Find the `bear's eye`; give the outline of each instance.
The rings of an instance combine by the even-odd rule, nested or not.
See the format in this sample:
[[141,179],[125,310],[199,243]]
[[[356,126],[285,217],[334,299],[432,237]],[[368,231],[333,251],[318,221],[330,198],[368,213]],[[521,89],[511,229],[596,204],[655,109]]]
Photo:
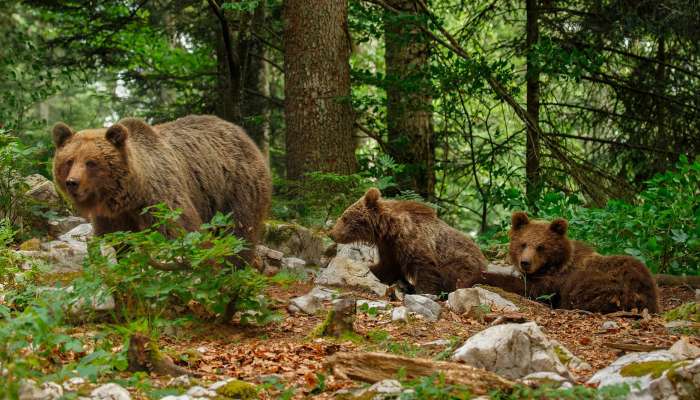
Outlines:
[[525,249],[527,247],[526,243],[523,243],[520,245],[521,249]]
[[92,160],[87,160],[85,164],[87,168],[93,169],[94,168],[97,166],[96,162]]
[[538,245],[536,249],[539,253],[540,252],[544,251],[544,246],[542,245]]
[[73,159],[70,159],[65,162],[66,167],[67,166],[70,167],[72,166],[74,161]]

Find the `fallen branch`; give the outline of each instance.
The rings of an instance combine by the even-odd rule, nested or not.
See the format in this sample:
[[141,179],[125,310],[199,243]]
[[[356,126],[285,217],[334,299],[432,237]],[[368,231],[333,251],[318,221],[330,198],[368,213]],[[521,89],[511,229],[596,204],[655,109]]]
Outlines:
[[647,352],[666,349],[666,347],[660,347],[652,345],[639,344],[635,343],[622,343],[608,342],[604,342],[603,345],[613,349],[626,351],[631,352]]
[[492,372],[462,364],[442,361],[434,361],[426,359],[405,357],[383,353],[358,353],[340,352],[328,357],[325,366],[341,379],[351,379],[372,383],[387,379],[395,379],[400,371],[408,379],[435,375],[439,373],[444,377],[446,383],[465,386],[474,394],[481,395],[486,394],[494,390],[509,390],[516,384]]
[[683,286],[689,286],[695,289],[700,289],[700,276],[683,276],[664,274],[656,274],[655,276],[656,282],[658,286],[668,286],[672,287]]

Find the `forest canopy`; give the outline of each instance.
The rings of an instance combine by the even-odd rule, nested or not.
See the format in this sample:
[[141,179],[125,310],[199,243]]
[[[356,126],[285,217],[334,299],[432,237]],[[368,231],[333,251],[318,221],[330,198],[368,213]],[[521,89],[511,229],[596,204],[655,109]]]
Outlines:
[[[31,160],[12,167],[51,176],[49,127],[59,119],[79,128],[107,126],[126,116],[141,117],[154,124],[194,113],[213,114],[243,126],[268,157],[275,179],[274,217],[323,226],[370,186],[377,186],[391,197],[420,199],[434,205],[444,219],[466,231],[480,234],[481,242],[499,241],[510,210],[524,209],[544,217],[587,215],[572,233],[611,250],[624,251],[645,258],[652,267],[675,272],[697,271],[699,230],[698,177],[700,73],[698,58],[700,6],[692,1],[544,1],[374,0],[325,3],[265,0],[217,1],[78,1],[3,1],[0,17],[0,88],[3,92],[0,121],[4,142],[16,140],[17,151],[32,152]],[[671,255],[680,246],[692,262],[671,266]],[[656,210],[673,210],[668,218],[659,218]],[[604,215],[594,221],[587,216],[591,213]]]

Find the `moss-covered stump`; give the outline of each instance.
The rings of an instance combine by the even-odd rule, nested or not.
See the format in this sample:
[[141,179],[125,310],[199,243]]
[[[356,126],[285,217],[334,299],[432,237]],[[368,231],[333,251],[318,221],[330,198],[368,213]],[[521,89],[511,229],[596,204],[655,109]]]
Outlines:
[[350,297],[346,298],[337,299],[333,302],[333,306],[322,323],[317,326],[312,332],[310,336],[315,337],[330,336],[338,338],[354,333],[353,327],[356,313],[356,299]]
[[258,391],[256,386],[250,383],[238,380],[232,380],[216,390],[217,394],[223,399],[239,399],[243,400],[256,399]]

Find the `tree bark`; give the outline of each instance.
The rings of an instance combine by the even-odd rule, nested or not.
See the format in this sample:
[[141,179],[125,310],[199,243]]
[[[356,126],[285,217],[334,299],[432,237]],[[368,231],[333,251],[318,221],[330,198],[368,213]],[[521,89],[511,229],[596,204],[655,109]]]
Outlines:
[[302,180],[307,172],[318,171],[348,174],[356,171],[355,146],[352,131],[354,118],[350,100],[350,69],[349,65],[350,45],[347,24],[348,11],[347,0],[327,0],[311,3],[305,0],[285,0],[283,12],[284,28],[286,154],[287,179]]
[[435,160],[435,145],[432,116],[432,103],[429,66],[430,58],[430,40],[422,31],[420,27],[407,23],[406,15],[418,15],[418,5],[412,0],[389,0],[389,4],[400,12],[398,14],[386,12],[385,17],[385,49],[388,144],[387,150],[398,163],[403,164],[405,169],[396,176],[400,190],[413,190],[427,200],[432,200],[434,196],[435,174],[434,168]]
[[[533,120],[539,121],[540,93],[539,71],[533,60],[533,50],[539,38],[538,5],[538,0],[527,0],[526,9],[527,19],[526,36],[527,58],[526,87],[527,89],[526,100],[527,113],[531,116]],[[534,127],[528,126],[526,130],[527,135],[526,144],[526,196],[529,204],[532,208],[539,196],[542,187],[542,179],[540,169],[540,141],[539,132]]]
[[242,41],[247,53],[245,69],[243,101],[241,107],[243,127],[259,147],[265,158],[269,162],[270,114],[270,107],[268,98],[270,97],[269,78],[269,64],[263,60],[267,57],[266,45],[257,37],[261,34],[259,27],[266,23],[266,16],[267,10],[266,1],[262,0],[250,19],[250,30]]
[[216,46],[217,68],[217,84],[218,100],[215,109],[216,115],[230,122],[241,124],[241,112],[242,92],[241,87],[242,77],[241,73],[240,62],[235,51],[235,46],[227,19],[223,11],[215,1],[209,0],[208,3],[212,12],[216,19]]
[[329,357],[326,362],[326,367],[332,370],[335,375],[342,379],[352,379],[372,383],[387,379],[395,379],[401,370],[406,379],[415,379],[419,377],[431,376],[438,373],[443,375],[446,383],[467,386],[473,394],[482,395],[498,389],[507,391],[513,387],[514,383],[491,372],[463,364],[441,361],[434,361],[426,359],[404,357],[391,354],[377,353],[349,353],[339,352]]

